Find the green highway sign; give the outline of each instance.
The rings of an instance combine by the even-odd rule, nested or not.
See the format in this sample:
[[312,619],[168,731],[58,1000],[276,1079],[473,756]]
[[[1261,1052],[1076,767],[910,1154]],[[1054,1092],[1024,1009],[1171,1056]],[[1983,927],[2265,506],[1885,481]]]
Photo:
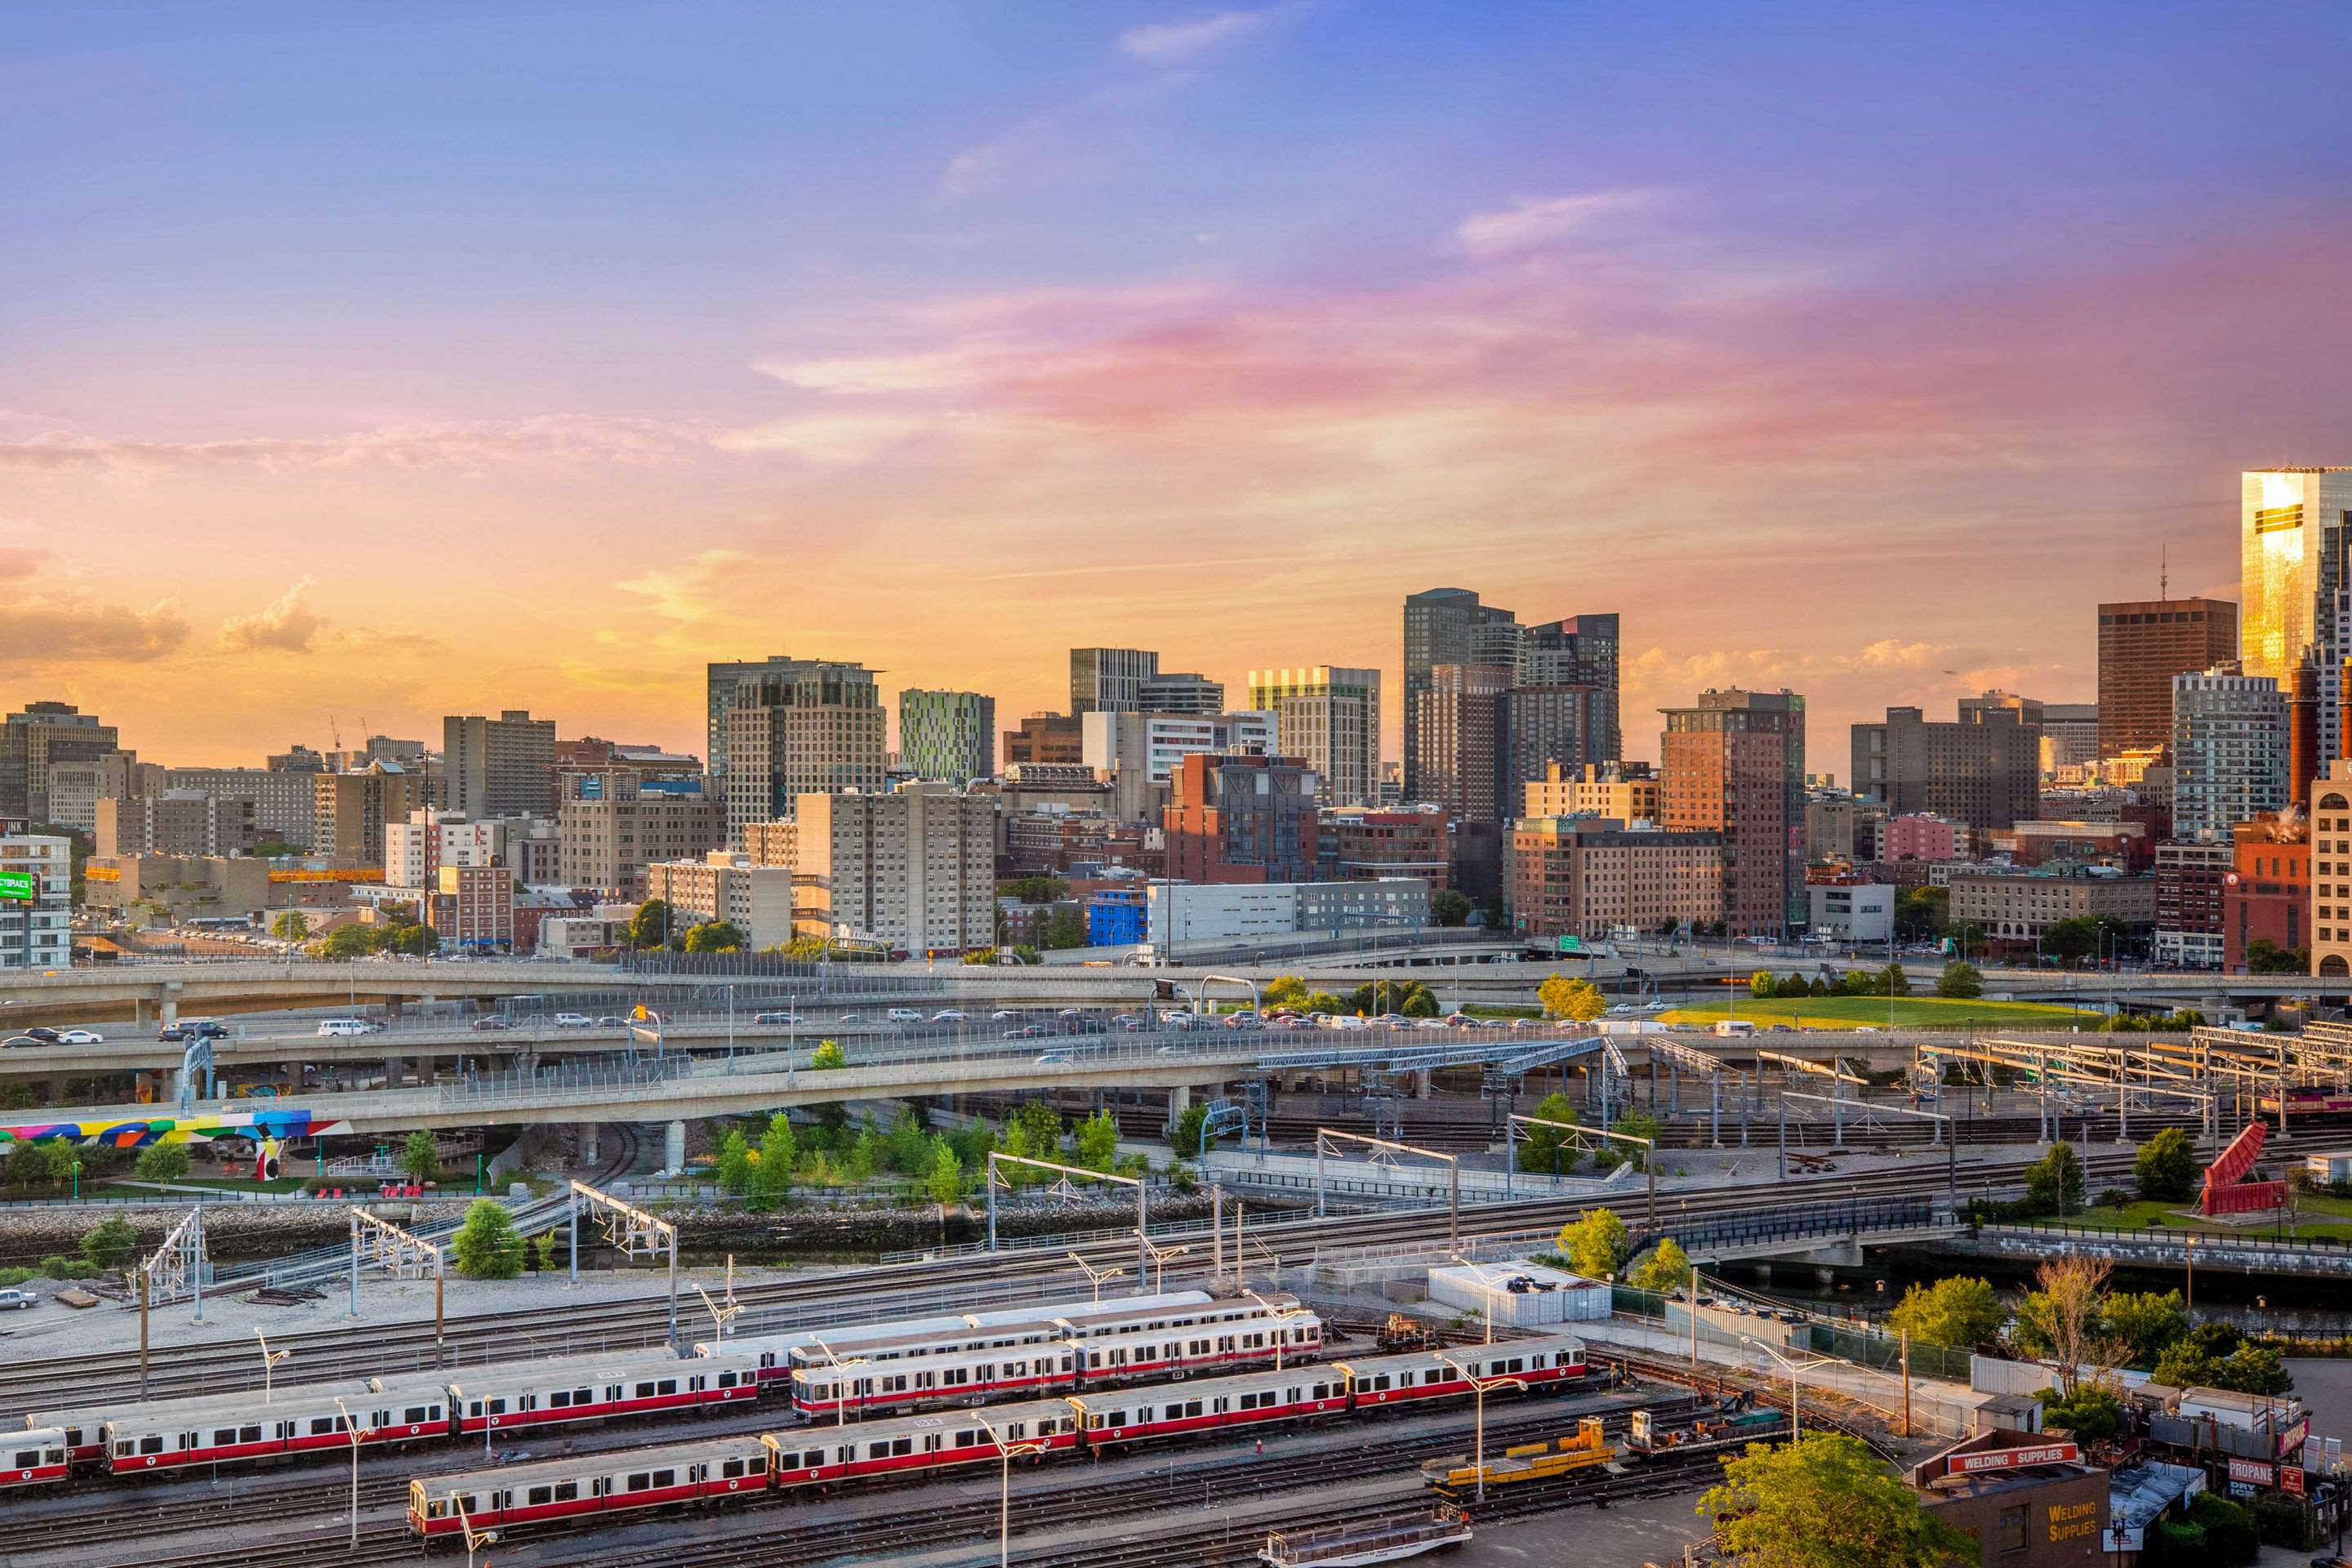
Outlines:
[[1572,953],[1580,951],[1580,937],[1571,934],[1562,934],[1558,939],[1559,953]]
[[38,892],[35,873],[24,871],[0,870],[0,900],[33,901],[37,900]]

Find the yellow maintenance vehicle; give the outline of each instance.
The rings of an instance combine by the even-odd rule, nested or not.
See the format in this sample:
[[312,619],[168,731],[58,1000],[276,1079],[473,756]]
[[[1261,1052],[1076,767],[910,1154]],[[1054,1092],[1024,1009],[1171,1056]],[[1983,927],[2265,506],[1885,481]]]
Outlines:
[[[1518,1483],[1546,1480],[1592,1468],[1612,1467],[1618,1457],[1615,1447],[1604,1437],[1602,1420],[1596,1415],[1581,1418],[1576,1435],[1550,1442],[1513,1446],[1484,1466],[1484,1485],[1489,1489]],[[1480,1468],[1469,1456],[1454,1456],[1423,1463],[1421,1469],[1426,1482],[1443,1496],[1456,1500],[1475,1493],[1481,1479]]]

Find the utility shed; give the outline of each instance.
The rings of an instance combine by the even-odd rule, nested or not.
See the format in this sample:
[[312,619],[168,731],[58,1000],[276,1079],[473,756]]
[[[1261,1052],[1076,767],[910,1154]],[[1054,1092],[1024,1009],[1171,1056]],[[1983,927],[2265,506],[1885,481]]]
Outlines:
[[1560,1323],[1605,1320],[1612,1314],[1610,1285],[1526,1260],[1472,1266],[1454,1265],[1429,1270],[1428,1293],[1432,1300],[1481,1315],[1497,1326],[1534,1328]]

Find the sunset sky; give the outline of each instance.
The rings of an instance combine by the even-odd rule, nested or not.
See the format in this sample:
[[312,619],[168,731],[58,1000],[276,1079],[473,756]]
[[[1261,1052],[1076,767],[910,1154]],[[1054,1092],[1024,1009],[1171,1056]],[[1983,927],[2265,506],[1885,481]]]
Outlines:
[[1843,775],[1852,720],[2000,684],[2052,701],[2091,700],[2095,600],[2155,595],[2161,544],[2175,593],[2234,596],[2239,469],[2350,461],[2352,9],[2338,5],[1703,5],[1292,3],[1228,8],[1105,3],[20,6],[0,68],[0,701],[58,697],[98,710],[150,761],[208,764],[368,729],[438,742],[441,714],[526,706],[578,733],[700,749],[703,661],[779,653],[865,659],[898,685],[965,686],[995,695],[1001,720],[1064,703],[1071,644],[1140,645],[1238,686],[1251,666],[1373,664],[1399,680],[1401,596],[1458,584],[1535,619],[1611,609],[1625,616],[1627,749],[1655,755],[1655,708],[1710,684],[1790,685],[1811,700],[1812,765]]

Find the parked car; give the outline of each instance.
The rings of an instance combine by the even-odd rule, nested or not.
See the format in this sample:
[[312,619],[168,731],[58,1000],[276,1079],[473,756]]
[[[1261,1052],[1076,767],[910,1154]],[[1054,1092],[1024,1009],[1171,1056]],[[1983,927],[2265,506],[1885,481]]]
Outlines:
[[470,1028],[476,1032],[496,1032],[510,1030],[513,1026],[511,1021],[502,1016],[483,1016],[473,1020]]
[[61,1032],[58,1043],[73,1046],[91,1046],[104,1043],[104,1036],[97,1031],[85,1028],[70,1028]]
[[567,1012],[558,1012],[552,1021],[553,1026],[560,1029],[572,1029],[590,1028],[594,1026],[594,1021],[587,1015]]
[[0,1289],[0,1309],[12,1310],[28,1310],[39,1305],[42,1299],[38,1292],[20,1288]]
[[379,1026],[362,1018],[343,1017],[320,1020],[316,1028],[316,1037],[352,1037],[367,1035],[377,1031]]

